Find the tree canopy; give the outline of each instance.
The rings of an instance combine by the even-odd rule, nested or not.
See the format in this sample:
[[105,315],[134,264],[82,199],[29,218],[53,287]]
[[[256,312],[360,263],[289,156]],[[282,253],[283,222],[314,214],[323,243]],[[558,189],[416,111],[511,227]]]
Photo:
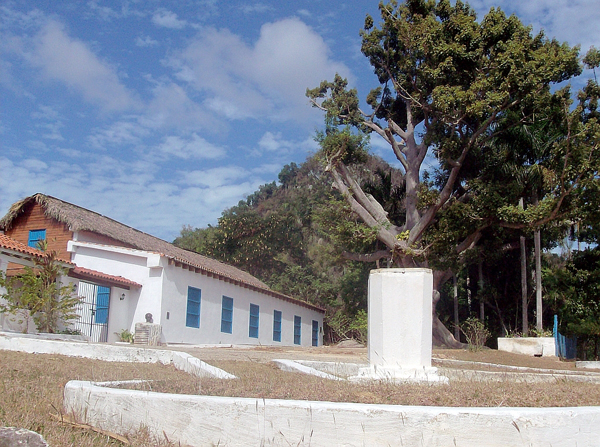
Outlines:
[[[514,15],[508,17],[498,8],[494,8],[478,23],[475,11],[459,0],[453,5],[447,0],[408,0],[403,3],[392,1],[380,4],[381,23],[377,26],[373,17],[367,16],[362,36],[362,51],[372,65],[379,84],[366,97],[367,108],[361,107],[357,91],[349,88],[346,80],[338,76],[306,92],[312,104],[325,112],[326,129],[319,136],[326,168],[354,213],[373,230],[377,239],[387,248],[369,256],[387,257],[400,266],[429,266],[434,268],[434,299],[440,285],[448,278],[462,256],[485,238],[494,238],[500,232],[525,231],[573,216],[585,192],[596,187],[598,170],[598,124],[593,115],[597,109],[597,84],[589,84],[585,94],[580,94],[577,107],[573,107],[569,87],[557,90],[551,87],[581,73],[578,48],[546,38],[542,31],[536,35]],[[402,167],[402,176],[396,190],[403,190],[403,213],[389,214],[383,203],[356,181],[350,167],[366,153],[365,135],[375,134],[387,143]],[[426,157],[436,158],[440,168],[430,177],[426,176],[423,168]],[[448,333],[434,317],[434,331],[449,343]],[[521,197],[531,198],[524,209],[518,206]],[[587,64],[596,63],[592,53]]]

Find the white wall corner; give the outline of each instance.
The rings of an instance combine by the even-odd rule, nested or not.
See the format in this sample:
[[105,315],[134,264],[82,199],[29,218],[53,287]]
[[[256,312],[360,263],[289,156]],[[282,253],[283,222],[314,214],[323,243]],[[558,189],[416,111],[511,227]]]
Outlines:
[[149,268],[153,268],[162,269],[163,267],[161,264],[161,260],[162,256],[159,254],[153,253],[148,255],[147,260],[147,267]]
[[77,250],[77,245],[76,245],[74,240],[69,240],[67,244],[67,252],[71,253],[75,253]]

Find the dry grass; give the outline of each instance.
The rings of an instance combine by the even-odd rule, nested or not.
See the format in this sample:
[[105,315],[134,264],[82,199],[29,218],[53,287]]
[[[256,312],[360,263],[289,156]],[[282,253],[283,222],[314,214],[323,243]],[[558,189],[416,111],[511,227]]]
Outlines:
[[[435,349],[433,353],[434,357],[445,359],[451,359],[494,364],[516,366],[530,368],[535,368],[559,370],[567,370],[576,371],[575,361],[562,361],[555,357],[536,357],[511,353],[492,349],[484,349],[479,351],[441,349]],[[477,369],[482,369],[480,365]]]
[[213,361],[212,364],[236,375],[239,379],[227,381],[207,378],[199,379],[195,382],[174,383],[163,380],[149,384],[139,384],[128,388],[166,392],[176,392],[180,394],[202,394],[206,395],[328,401],[406,405],[445,406],[474,406],[493,407],[504,406],[527,407],[594,406],[600,405],[600,385],[559,380],[552,385],[536,383],[516,383],[509,381],[496,382],[470,381],[454,381],[448,386],[421,384],[396,384],[388,382],[380,383],[375,382],[359,384],[342,381],[337,382],[306,375],[281,371],[272,363],[241,362],[229,361]]
[[[0,350],[0,426],[14,426],[35,431],[43,435],[52,447],[69,446],[77,447],[98,446],[118,446],[123,444],[96,433],[64,425],[50,417],[51,413],[61,413],[64,387],[69,380],[89,380],[98,381],[140,379],[164,379],[170,382],[187,382],[190,376],[170,366],[151,364],[118,363],[97,361],[53,355],[37,354],[27,354]],[[143,446],[168,445],[168,443],[153,439],[143,429],[131,436],[132,445]]]
[[[63,425],[51,418],[49,413],[58,413],[62,408],[62,395],[65,383],[72,379],[97,381],[145,379],[151,382],[138,385],[139,389],[173,393],[248,397],[414,405],[463,406],[530,406],[535,407],[600,405],[600,385],[557,380],[553,385],[544,384],[501,382],[454,382],[447,386],[427,385],[397,385],[390,383],[355,384],[346,382],[336,382],[305,375],[283,372],[267,359],[263,361],[248,361],[247,356],[239,361],[230,359],[209,361],[214,365],[238,376],[237,380],[199,379],[178,371],[174,367],[150,364],[112,363],[52,355],[34,355],[0,350],[0,426],[18,426],[42,433],[53,447],[68,446],[110,446],[122,444],[103,435]],[[508,364],[525,363],[519,366],[573,368],[570,364],[559,365],[556,360],[542,361],[522,356],[505,355],[496,351],[484,353],[468,353],[464,351],[437,352],[443,357]],[[171,445],[165,440],[154,440],[142,429],[131,436],[132,446]]]

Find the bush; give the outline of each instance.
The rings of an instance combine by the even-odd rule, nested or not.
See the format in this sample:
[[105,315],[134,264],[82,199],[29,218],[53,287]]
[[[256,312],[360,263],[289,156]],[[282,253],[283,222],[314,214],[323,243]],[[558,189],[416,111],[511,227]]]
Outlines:
[[336,341],[348,339],[353,339],[363,344],[367,344],[368,326],[368,319],[367,314],[364,310],[360,310],[353,316],[349,316],[339,309],[334,316],[328,319],[327,323],[337,340],[331,340]]
[[487,340],[491,335],[490,331],[486,328],[485,324],[475,317],[469,317],[464,323],[459,326],[466,339],[468,345],[468,349],[472,351],[479,351],[484,347]]
[[134,341],[134,334],[130,332],[130,331],[126,329],[123,329],[119,332],[115,332],[115,333],[119,338],[121,342],[133,343]]

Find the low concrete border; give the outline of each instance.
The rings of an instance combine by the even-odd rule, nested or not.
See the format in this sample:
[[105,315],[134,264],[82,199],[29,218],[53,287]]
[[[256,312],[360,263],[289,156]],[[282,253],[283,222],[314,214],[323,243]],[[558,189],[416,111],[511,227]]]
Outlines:
[[518,337],[510,338],[500,337],[497,339],[498,345],[498,350],[503,351],[534,356],[551,357],[556,356],[556,346],[554,337]]
[[600,369],[600,361],[576,361],[576,368],[596,369]]
[[600,436],[600,409],[595,407],[550,408],[465,408],[419,407],[303,401],[180,395],[106,388],[90,382],[69,381],[64,390],[64,409],[82,422],[120,434],[126,434],[144,424],[156,436],[167,435],[170,440],[195,446],[216,445],[254,446],[259,445],[299,445],[322,446],[340,445],[351,446],[377,445],[478,446],[543,446],[564,447],[576,445],[596,445]]
[[[472,369],[439,368],[439,374],[451,380],[468,381],[507,381],[533,383],[554,383],[558,380],[568,380],[576,382],[580,382],[600,384],[600,374],[595,372],[587,372],[530,368],[484,363],[453,360],[445,360],[439,364],[458,365],[473,367],[472,365],[494,367],[505,371],[488,371]],[[312,375],[334,380],[344,380],[355,374],[362,365],[359,364],[315,361],[289,360],[280,360],[272,360],[282,370]]]
[[237,377],[210,365],[186,353],[177,351],[144,348],[136,346],[101,344],[94,344],[83,342],[72,342],[49,340],[41,338],[25,337],[15,334],[1,332],[0,337],[0,350],[18,351],[27,353],[58,354],[67,356],[89,358],[112,362],[128,362],[151,363],[172,364],[178,369],[199,377],[213,377],[223,379],[233,379]]
[[304,365],[299,362],[291,360],[281,359],[274,359],[271,361],[281,369],[281,370],[289,372],[296,372],[328,379],[331,380],[345,380],[337,376],[319,370],[310,366]]

